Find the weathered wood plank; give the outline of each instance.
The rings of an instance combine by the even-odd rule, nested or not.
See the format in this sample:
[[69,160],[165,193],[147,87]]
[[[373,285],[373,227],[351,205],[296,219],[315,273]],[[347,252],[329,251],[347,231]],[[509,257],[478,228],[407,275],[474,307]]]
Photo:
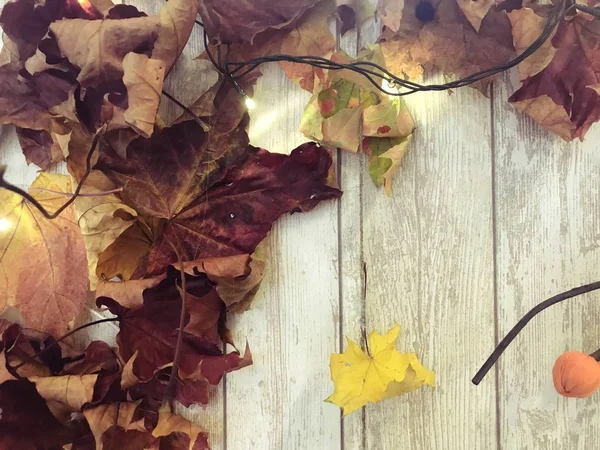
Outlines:
[[[340,421],[338,408],[322,401],[330,394],[328,356],[338,349],[339,306],[338,257],[338,219],[336,202],[330,202],[319,206],[313,212],[281,218],[271,233],[267,274],[253,309],[237,317],[233,326],[236,342],[242,343],[247,339],[253,351],[254,363],[252,367],[227,375],[226,409],[228,450],[265,449],[335,449],[340,447]],[[256,109],[252,112],[251,143],[276,152],[288,152],[306,140],[297,130],[301,115],[310,95],[293,84],[276,65],[263,67],[264,73],[255,90]]]
[[[598,280],[600,263],[600,154],[598,148],[600,129],[597,125],[589,132],[584,143],[566,143],[514,110],[506,99],[519,86],[518,81],[507,76],[503,83],[498,83],[494,101],[497,238],[497,281],[499,332],[501,337],[532,307],[546,298],[579,285]],[[553,389],[551,372],[556,356],[570,349],[591,353],[600,346],[600,337],[598,294],[593,293],[549,309],[527,326],[502,357],[499,364],[500,436],[502,449],[576,449],[595,448],[600,437],[596,421],[600,408],[597,394],[590,399],[578,400],[561,398]]]
[[[428,388],[366,408],[367,449],[437,449],[452,450],[497,448],[495,386],[493,378],[486,384],[476,389],[469,383],[470,375],[494,341],[494,307],[493,274],[491,132],[490,101],[472,89],[463,88],[451,95],[447,92],[415,94],[405,99],[417,125],[413,142],[395,180],[393,198],[388,198],[368,180],[364,181],[363,201],[363,219],[364,253],[368,274],[366,321],[368,330],[386,331],[396,322],[403,325],[398,349],[416,352],[426,367],[435,370],[437,387],[434,391]],[[373,42],[377,35],[377,27],[362,29],[361,44]]]

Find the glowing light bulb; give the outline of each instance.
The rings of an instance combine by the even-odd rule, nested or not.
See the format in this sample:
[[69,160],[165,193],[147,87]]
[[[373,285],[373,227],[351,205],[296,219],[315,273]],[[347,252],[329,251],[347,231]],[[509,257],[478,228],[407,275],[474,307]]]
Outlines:
[[5,218],[1,218],[3,219],[0,219],[0,232],[8,230],[11,226],[11,222]]
[[245,100],[245,104],[247,108],[247,109],[251,110],[255,108],[256,106],[256,102],[255,104],[254,100],[249,97],[246,97]]
[[92,6],[89,0],[77,0],[77,1],[82,8],[83,8],[85,12],[90,13],[91,13],[92,7]]
[[389,96],[394,96],[399,93],[399,89],[397,85],[394,82],[384,78],[382,81],[382,87],[386,92]]

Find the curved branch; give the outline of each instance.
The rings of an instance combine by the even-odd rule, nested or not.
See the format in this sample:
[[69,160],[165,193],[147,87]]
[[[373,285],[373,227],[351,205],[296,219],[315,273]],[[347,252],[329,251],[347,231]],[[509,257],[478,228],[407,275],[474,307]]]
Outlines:
[[497,346],[494,351],[482,366],[472,380],[473,384],[478,385],[497,361],[502,354],[519,333],[527,324],[531,320],[539,313],[553,305],[576,296],[596,290],[600,288],[600,280],[593,283],[581,286],[562,293],[548,299],[539,304],[529,311],[507,334]]

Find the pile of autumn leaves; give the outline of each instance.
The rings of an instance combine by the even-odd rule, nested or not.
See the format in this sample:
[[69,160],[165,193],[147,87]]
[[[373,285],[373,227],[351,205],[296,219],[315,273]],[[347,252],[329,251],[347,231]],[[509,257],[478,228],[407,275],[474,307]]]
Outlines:
[[[220,80],[190,107],[197,116],[185,115],[167,126],[156,116],[163,80],[186,42],[196,15],[196,4],[186,0],[169,0],[158,17],[147,16],[132,7],[78,2],[18,0],[5,6],[0,17],[4,32],[2,97],[0,116],[3,122],[15,123],[26,156],[44,168],[55,159],[65,159],[72,177],[41,172],[28,192],[48,211],[56,211],[72,194],[75,185],[83,176],[94,133],[98,135],[98,148],[92,155],[92,170],[78,199],[54,220],[47,220],[30,202],[6,190],[0,190],[0,215],[5,225],[0,235],[1,309],[16,308],[24,325],[0,321],[0,448],[75,449],[129,448],[134,449],[209,449],[207,433],[171,411],[174,401],[186,406],[209,403],[208,386],[219,384],[224,374],[252,363],[250,351],[236,349],[226,324],[227,313],[246,311],[261,281],[265,266],[260,246],[277,218],[285,213],[309,211],[321,201],[339,197],[340,191],[330,185],[331,152],[311,142],[283,155],[250,146],[247,131],[249,119],[241,97],[230,83]],[[82,322],[86,307],[99,308],[118,322],[117,348],[96,340],[82,350],[70,338],[57,343],[57,339]]]
[[[31,204],[11,192],[0,190],[0,214],[5,228],[0,234],[1,309],[16,308],[27,328],[5,321],[1,323],[0,383],[0,448],[124,448],[207,449],[207,434],[169,411],[172,400],[187,405],[208,403],[208,384],[218,384],[224,374],[251,363],[250,351],[224,353],[226,344],[235,347],[226,325],[227,311],[246,311],[262,279],[265,264],[261,245],[275,220],[284,213],[310,210],[323,200],[339,197],[340,191],[330,185],[331,156],[325,148],[308,142],[285,156],[248,145],[248,118],[241,98],[230,83],[220,80],[190,107],[196,117],[186,114],[167,126],[157,115],[163,83],[189,38],[198,13],[213,42],[231,43],[228,56],[231,62],[281,53],[322,56],[347,63],[356,59],[335,50],[335,40],[328,27],[329,18],[337,13],[344,33],[375,13],[367,1],[327,0],[168,0],[157,16],[149,16],[128,5],[114,5],[108,0],[13,0],[0,13],[4,45],[0,58],[0,122],[14,124],[26,159],[44,169],[64,159],[72,177],[41,173],[29,191],[48,211],[55,211],[70,195],[84,174],[93,135],[98,135],[98,148],[91,156],[92,169],[79,198],[56,219],[48,220]],[[381,0],[376,8],[382,24],[380,40],[356,56],[416,80],[433,67],[456,78],[505,62],[530,44],[540,34],[548,9],[515,1],[432,0],[428,2]],[[332,71],[282,62],[284,73],[313,95],[299,126],[303,134],[323,144],[369,155],[369,171],[375,183],[391,188],[391,179],[406,150],[415,125],[400,99],[382,94],[366,78],[349,71]],[[600,118],[598,21],[579,12],[563,20],[551,41],[519,67],[524,84],[509,101],[565,139],[582,138],[591,124]],[[81,350],[68,340],[56,344],[54,340],[80,324],[87,305],[115,314],[119,327],[116,349],[98,341]],[[411,367],[406,383],[364,398],[362,386],[337,384],[332,400],[350,410],[434,381],[409,355],[402,355],[392,369]],[[241,84],[248,94],[260,73],[253,71]],[[349,366],[345,359],[331,372],[343,377]],[[370,367],[370,355],[354,361],[358,367]],[[381,351],[391,352],[395,338],[391,338]],[[179,359],[173,361],[179,336],[181,340]],[[475,86],[485,92],[489,79]],[[85,304],[90,290],[96,292],[89,305]],[[181,328],[182,298],[186,301]],[[187,285],[182,291],[182,271]]]

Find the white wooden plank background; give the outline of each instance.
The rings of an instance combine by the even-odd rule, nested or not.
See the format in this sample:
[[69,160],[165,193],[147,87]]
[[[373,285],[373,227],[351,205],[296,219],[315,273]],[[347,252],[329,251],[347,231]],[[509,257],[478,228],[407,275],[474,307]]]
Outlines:
[[[397,175],[391,200],[371,184],[363,155],[339,154],[339,177],[345,196],[338,202],[325,203],[312,212],[280,219],[270,236],[268,272],[253,309],[231,321],[237,342],[249,341],[255,358],[254,366],[228,375],[223,385],[213,389],[213,400],[208,408],[181,408],[181,412],[209,430],[214,450],[338,449],[343,450],[588,449],[597,447],[598,394],[584,401],[559,398],[552,388],[551,369],[555,358],[568,348],[591,352],[600,346],[599,307],[593,294],[547,311],[524,330],[479,388],[470,384],[470,379],[501,336],[532,306],[550,295],[598,279],[600,262],[600,148],[600,126],[593,127],[584,144],[566,144],[514,111],[505,100],[518,84],[508,74],[497,83],[490,100],[467,88],[447,93],[418,94],[406,100],[418,127],[408,154]],[[399,349],[417,352],[426,366],[436,371],[438,386],[370,406],[341,420],[339,409],[323,401],[333,389],[328,374],[329,353],[345,350],[344,334],[361,342],[364,328],[384,331],[396,322],[403,326]],[[252,143],[273,151],[288,152],[305,140],[296,130],[309,94],[294,86],[276,66],[266,67],[256,89],[251,131]],[[196,30],[164,89],[188,104],[216,79],[206,64],[192,59],[202,51],[201,30]],[[35,178],[36,167],[26,165],[12,129],[3,125],[0,135],[0,163],[9,164],[7,179],[25,187]],[[370,23],[337,39],[339,47],[351,53],[375,39],[378,25]],[[152,14],[162,3],[139,0],[129,2]],[[165,99],[160,114],[168,120],[181,112]],[[368,273],[367,297],[363,303],[363,263]],[[95,333],[109,339],[115,330],[107,326]]]

